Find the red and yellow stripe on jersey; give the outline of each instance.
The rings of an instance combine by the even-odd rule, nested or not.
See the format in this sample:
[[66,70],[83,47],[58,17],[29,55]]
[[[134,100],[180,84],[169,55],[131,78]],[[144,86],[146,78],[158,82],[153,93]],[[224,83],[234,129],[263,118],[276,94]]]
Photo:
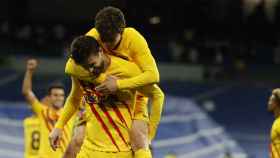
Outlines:
[[40,134],[41,134],[39,154],[39,158],[50,158],[48,157],[55,158],[61,158],[71,138],[72,132],[73,121],[71,121],[64,127],[63,132],[62,140],[59,149],[55,151],[52,150],[49,141],[48,136],[49,138],[49,134],[54,127],[55,124],[58,119],[60,112],[60,110],[56,110],[48,106],[45,106],[41,104],[38,100],[35,100],[31,105],[32,109],[35,113],[39,120],[40,124]]
[[[83,89],[84,93],[84,97],[86,101],[86,111],[87,117],[86,115],[87,125],[87,131],[92,131],[87,133],[86,138],[84,141],[87,145],[87,147],[93,150],[102,151],[130,151],[130,146],[129,131],[132,121],[132,115],[133,108],[129,102],[118,100],[117,96],[112,95],[110,96],[103,96],[94,90],[94,85],[90,83],[83,81],[78,81]],[[133,101],[133,98],[128,99]],[[89,143],[94,141],[94,144]]]
[[272,126],[271,132],[271,136],[270,153],[270,158],[280,158],[280,118],[278,117],[274,122]]

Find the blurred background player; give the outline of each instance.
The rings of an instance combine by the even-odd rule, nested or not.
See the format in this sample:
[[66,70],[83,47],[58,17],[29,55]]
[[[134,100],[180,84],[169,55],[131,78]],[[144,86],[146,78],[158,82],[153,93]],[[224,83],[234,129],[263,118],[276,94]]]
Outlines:
[[[127,134],[130,134],[131,124],[133,119],[138,119],[145,122],[149,121],[147,111],[146,99],[139,97],[136,99],[141,99],[145,102],[134,105],[136,104],[133,101],[135,90],[122,92],[121,90],[115,95],[108,95],[110,96],[103,95],[99,98],[92,94],[94,96],[89,96],[85,92],[90,91],[94,92],[95,85],[96,85],[106,78],[105,75],[115,75],[120,78],[123,78],[135,76],[141,73],[140,69],[133,63],[117,57],[105,55],[95,39],[89,36],[80,36],[74,40],[71,46],[71,56],[66,65],[66,73],[72,76],[72,90],[70,95],[67,100],[63,114],[56,127],[61,128],[67,121],[67,117],[71,116],[71,113],[77,109],[76,104],[72,101],[79,102],[81,95],[78,87],[82,87],[84,89],[84,97],[94,97],[90,100],[95,103],[97,109],[101,108],[105,114],[108,111],[113,122],[117,122],[117,129],[111,128],[110,122],[108,125],[110,132],[114,133],[120,128],[120,132],[125,136],[121,140],[117,135],[113,134],[113,140],[116,139],[116,143],[111,143],[105,138],[103,138],[104,143],[101,143],[96,137],[90,138],[86,136],[86,144],[83,145],[84,149],[91,150],[93,153],[97,151],[106,151],[115,152],[119,151],[126,152],[130,150],[130,145],[126,147],[123,146],[123,141],[130,144],[131,140]],[[150,121],[154,121],[156,126],[150,126],[150,138],[153,139],[160,119],[164,95],[156,84],[140,87],[137,89],[143,94],[151,98],[152,102]],[[98,123],[95,125],[97,129],[86,129],[87,133],[93,133],[91,136],[99,132],[95,130],[100,128]],[[104,98],[104,97],[111,101],[105,105],[99,104],[98,100]],[[135,152],[135,157],[151,157],[141,153],[141,150]],[[147,126],[136,129],[147,134],[148,133]],[[101,118],[106,120],[106,116],[101,113]],[[112,149],[112,145],[115,144],[118,150]],[[52,132],[51,138],[55,135],[56,132]],[[91,126],[96,123],[88,122]],[[141,136],[137,135],[142,139],[147,139]],[[85,89],[85,87],[89,86],[89,89]],[[52,142],[57,139],[54,137]],[[139,107],[140,105],[140,111],[137,111]],[[129,113],[124,112],[128,110]],[[138,137],[134,135],[131,137]],[[93,139],[89,141],[87,139]],[[119,144],[121,148],[118,148]]]
[[[38,118],[40,122],[40,137],[39,152],[38,157],[41,158],[47,157],[46,158],[52,157],[53,158],[58,158],[62,157],[62,155],[70,138],[71,134],[71,122],[67,125],[63,131],[62,139],[60,147],[57,151],[53,151],[49,145],[48,136],[59,116],[59,113],[64,103],[65,95],[64,86],[59,83],[55,83],[49,86],[48,91],[48,95],[47,99],[43,100],[46,103],[50,104],[47,106],[42,104],[35,95],[32,90],[32,80],[33,74],[37,67],[38,63],[36,59],[31,59],[27,61],[26,67],[26,71],[25,76],[23,81],[22,92],[25,97],[26,101],[31,105],[33,111]],[[34,137],[37,141],[38,136],[35,133]]]
[[271,131],[270,153],[270,157],[273,158],[280,158],[280,118],[279,120],[280,112],[280,88],[278,88],[273,90],[271,95],[269,99],[268,106],[268,111],[273,113],[275,119],[273,123]]
[[[159,83],[159,74],[157,66],[155,61],[152,55],[148,45],[144,37],[135,29],[131,27],[126,27],[126,21],[123,13],[120,9],[113,7],[105,7],[98,12],[95,18],[95,28],[92,28],[86,35],[94,37],[99,43],[104,50],[105,53],[120,57],[133,62],[137,64],[142,72],[142,73],[134,77],[130,78],[122,79],[110,78],[100,85],[96,87],[96,90],[102,93],[113,93],[117,90],[130,89],[140,87],[148,84],[155,83]],[[132,142],[134,151],[145,149],[149,146],[147,142],[140,142],[144,139],[137,139],[142,137],[136,137]],[[143,137],[144,133],[136,133],[141,131],[136,128],[141,128],[147,126],[147,125],[139,120],[135,120],[133,124],[132,130],[132,134],[138,135]],[[144,146],[139,146],[141,144]]]
[[[41,136],[40,131],[40,119],[37,117],[38,116],[33,114],[32,116],[25,118],[23,122],[24,132],[24,158],[35,158],[39,157],[39,152]],[[51,105],[50,100],[48,96],[45,96],[41,101],[42,105],[46,106],[50,106]]]

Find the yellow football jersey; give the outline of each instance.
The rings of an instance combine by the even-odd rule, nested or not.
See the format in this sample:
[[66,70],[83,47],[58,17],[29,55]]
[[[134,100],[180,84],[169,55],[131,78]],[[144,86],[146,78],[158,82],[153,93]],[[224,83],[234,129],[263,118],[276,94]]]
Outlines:
[[54,110],[54,109],[47,106],[42,105],[38,100],[35,100],[31,105],[32,109],[35,113],[39,120],[40,124],[40,139],[39,158],[61,158],[71,138],[72,134],[73,123],[73,119],[67,124],[63,130],[63,134],[61,143],[59,148],[55,151],[52,150],[49,141],[48,136],[49,138],[49,134],[54,127],[55,124],[59,117],[60,111],[62,110]]
[[23,122],[24,130],[24,158],[38,158],[38,156],[40,145],[40,121],[37,116],[33,116],[31,117],[25,118]]
[[272,126],[271,132],[271,136],[270,153],[270,157],[273,158],[280,158],[280,118],[278,117],[274,122]]
[[125,28],[122,34],[121,41],[117,48],[114,50],[109,50],[105,47],[100,38],[99,34],[95,28],[91,29],[86,35],[94,37],[98,42],[106,53],[112,55],[120,57],[128,60],[132,62],[136,63],[142,72],[138,74],[138,75],[131,78],[128,78],[117,80],[118,89],[128,89],[135,88],[149,84],[159,82],[159,74],[156,63],[152,55],[148,45],[145,39],[136,29],[129,27]]
[[[110,56],[111,62],[105,73],[97,77],[93,75],[78,65],[71,59],[69,59],[66,65],[66,73],[72,76],[72,89],[67,101],[63,112],[56,126],[56,127],[61,128],[67,121],[67,116],[72,113],[72,110],[76,110],[74,104],[69,100],[77,100],[72,98],[79,96],[84,96],[86,103],[87,124],[86,135],[82,149],[85,148],[98,151],[106,151],[110,152],[127,151],[131,151],[129,134],[131,125],[135,115],[134,111],[140,111],[144,118],[148,121],[147,104],[147,99],[140,95],[136,98],[136,89],[133,90],[126,90],[118,91],[115,95],[105,96],[95,91],[94,87],[105,79],[107,75],[113,75],[119,78],[127,78],[139,75],[141,71],[136,64],[114,56]],[[147,96],[155,96],[153,101],[154,107],[160,108],[159,113],[161,113],[161,109],[163,102],[163,94],[157,85],[150,85],[139,89],[140,92]],[[137,99],[138,104],[134,104]]]

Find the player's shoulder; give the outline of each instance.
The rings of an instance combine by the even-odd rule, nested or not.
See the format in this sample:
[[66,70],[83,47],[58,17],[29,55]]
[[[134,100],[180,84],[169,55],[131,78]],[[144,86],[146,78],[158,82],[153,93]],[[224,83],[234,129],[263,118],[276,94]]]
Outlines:
[[75,75],[75,73],[80,73],[82,70],[83,72],[82,67],[75,63],[75,61],[71,58],[70,57],[66,63],[65,68],[65,73],[69,75]]
[[65,73],[71,75],[71,74],[73,71],[75,64],[74,60],[70,58],[69,58],[66,63],[65,68]]
[[275,129],[280,130],[280,118],[279,118],[275,119],[275,121],[273,123],[273,124],[272,128]]
[[26,117],[23,122],[25,123],[23,124],[27,124],[37,122],[39,120],[37,116],[35,115],[31,115],[33,116]]
[[93,28],[89,30],[86,34],[86,36],[90,36],[93,37],[97,39],[99,38],[99,34],[96,28]]
[[124,34],[129,36],[133,36],[132,37],[136,35],[138,36],[141,35],[139,31],[132,27],[126,27],[124,30]]

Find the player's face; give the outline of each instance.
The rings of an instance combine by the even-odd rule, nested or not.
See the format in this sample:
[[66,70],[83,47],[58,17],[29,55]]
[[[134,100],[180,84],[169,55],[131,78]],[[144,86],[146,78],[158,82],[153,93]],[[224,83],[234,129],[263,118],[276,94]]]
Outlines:
[[64,104],[65,97],[65,93],[63,89],[59,88],[53,88],[51,91],[50,95],[49,93],[49,98],[52,104],[55,108],[62,108]]
[[111,50],[113,50],[117,45],[119,43],[121,39],[121,35],[122,34],[118,33],[115,38],[112,42],[104,42],[104,44],[106,47],[107,48]]
[[268,110],[269,112],[273,112],[273,111],[277,105],[275,104],[277,104],[276,101],[275,96],[273,95],[271,95],[268,102]]
[[100,48],[98,53],[96,54],[91,54],[89,57],[87,63],[88,61],[87,66],[88,64],[87,68],[89,71],[95,75],[98,75],[104,71],[104,55],[102,49]]

